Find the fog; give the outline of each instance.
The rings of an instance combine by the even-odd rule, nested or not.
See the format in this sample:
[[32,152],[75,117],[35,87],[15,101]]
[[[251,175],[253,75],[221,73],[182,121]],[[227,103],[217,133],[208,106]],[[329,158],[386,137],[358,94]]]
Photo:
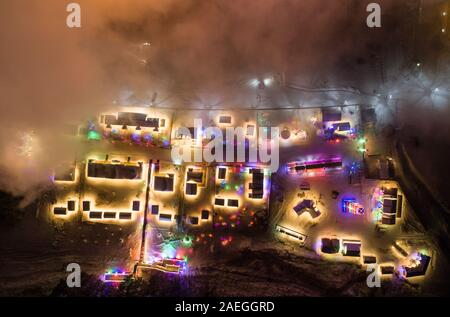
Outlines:
[[[377,64],[380,55],[400,54],[404,46],[411,45],[411,35],[402,38],[414,17],[407,14],[415,10],[415,3],[408,1],[385,0],[380,2],[386,27],[379,29],[368,29],[365,23],[367,1],[353,0],[332,1],[326,0],[207,0],[131,0],[125,1],[103,0],[78,0],[81,7],[81,29],[66,27],[66,5],[71,1],[51,0],[16,0],[0,2],[0,37],[2,41],[0,53],[0,157],[1,189],[20,195],[35,193],[48,178],[48,173],[58,162],[72,158],[78,149],[75,143],[67,141],[62,132],[66,123],[79,123],[111,106],[114,101],[121,104],[148,105],[156,91],[156,105],[173,107],[246,106],[255,102],[255,92],[248,84],[249,80],[266,76],[284,76],[288,82],[311,87],[354,87],[363,93],[376,94],[382,85]],[[404,66],[404,59],[394,59],[389,67],[399,72]],[[278,98],[286,98],[286,89],[273,92],[274,107],[279,104]],[[292,104],[300,105],[302,94],[291,97]],[[343,99],[338,96],[335,103],[342,103]]]

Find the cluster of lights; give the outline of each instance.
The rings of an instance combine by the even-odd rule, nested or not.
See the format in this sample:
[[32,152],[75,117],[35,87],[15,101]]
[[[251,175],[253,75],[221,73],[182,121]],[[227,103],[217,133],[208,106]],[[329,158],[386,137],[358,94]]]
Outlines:
[[376,223],[382,219],[383,209],[383,197],[384,193],[382,189],[378,188],[376,188],[372,197],[373,203],[373,207],[372,211],[373,219]]
[[103,276],[102,280],[106,283],[119,284],[124,282],[128,279],[126,278],[132,277],[132,273],[119,269],[109,269]]
[[[127,142],[128,140],[131,144],[135,144],[149,146],[160,146],[164,148],[169,147],[170,143],[168,136],[149,133],[143,133],[139,130],[132,132],[127,138],[127,132],[122,132],[118,129],[114,128],[110,130],[112,131],[104,130],[103,134],[103,138],[107,139],[111,138],[112,142],[117,141]],[[91,140],[99,140],[102,138],[98,132],[92,133],[95,131],[88,131],[88,139]],[[89,134],[91,132],[91,137]]]
[[365,154],[366,150],[365,146],[366,142],[365,138],[360,138],[357,140],[358,146],[358,151]]
[[267,77],[262,80],[256,79],[256,78],[249,81],[250,86],[252,87],[256,87],[260,86],[261,83],[263,83],[265,87],[268,87],[272,85],[274,80],[273,79],[272,77]]
[[345,140],[349,139],[353,139],[357,136],[357,132],[355,128],[350,128],[349,130],[345,131],[340,131],[336,129],[338,128],[333,127],[329,127],[323,131],[324,137],[327,142],[335,144],[337,143],[338,144]]
[[188,261],[187,258],[180,259],[176,258],[154,258],[151,262],[150,267],[153,269],[161,271],[165,273],[176,274],[184,274],[187,270],[187,265]]
[[409,258],[409,264],[400,266],[399,271],[401,277],[407,278],[411,277],[424,276],[426,273],[431,260],[431,257],[424,252],[423,251],[419,252],[414,252]]
[[90,140],[94,140],[96,141],[101,140],[101,135],[98,131],[94,130],[89,130],[91,131],[88,131],[87,135],[87,139]]
[[227,237],[220,237],[221,244],[222,246],[226,246],[230,244],[231,243],[233,238],[232,237],[231,235]]
[[364,208],[361,204],[357,203],[355,199],[343,199],[342,202],[342,210],[345,214],[346,213],[357,215],[363,215],[364,213]]
[[286,172],[292,174],[299,174],[307,176],[312,176],[323,175],[327,172],[331,170],[342,170],[342,159],[338,157],[334,157],[336,158],[316,160],[306,161],[301,162],[299,161],[290,162],[286,164]]
[[225,189],[223,190],[228,191],[232,190],[235,191],[238,195],[242,195],[244,191],[244,185],[233,184],[229,184],[225,181],[222,181],[220,184],[221,189]]
[[182,240],[183,247],[184,246],[189,248],[192,247],[193,242],[193,238],[190,236],[186,235]]
[[351,175],[355,175],[360,171],[361,167],[361,163],[359,162],[353,162],[350,166],[350,170],[349,174]]
[[228,216],[228,219],[231,223],[226,222],[223,216],[219,216],[218,218],[218,222],[214,223],[214,228],[224,227],[228,227],[229,226],[232,228],[234,228],[241,225],[241,214],[239,211]]
[[217,217],[217,221],[213,224],[214,228],[221,228],[219,227],[226,228],[226,227],[235,228],[241,226],[242,222],[242,217],[247,214],[249,218],[249,220],[247,224],[248,228],[254,226],[256,222],[256,217],[255,219],[256,213],[252,210],[248,210],[248,212],[246,207],[245,207],[240,210],[233,213],[224,217],[224,216],[220,215]]
[[207,233],[201,233],[196,237],[195,242],[198,244],[204,244],[204,245],[208,243],[208,241],[213,239],[214,237],[215,236],[211,233],[205,234]]

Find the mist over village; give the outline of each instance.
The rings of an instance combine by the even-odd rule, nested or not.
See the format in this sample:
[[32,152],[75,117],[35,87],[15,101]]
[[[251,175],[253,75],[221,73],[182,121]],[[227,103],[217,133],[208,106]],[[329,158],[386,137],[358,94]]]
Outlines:
[[450,165],[450,0],[132,0],[126,1],[104,0],[5,0],[0,2],[0,267],[0,297],[100,297],[147,298],[147,303],[172,312],[284,312],[298,300],[314,297],[328,298],[425,298],[450,296]]

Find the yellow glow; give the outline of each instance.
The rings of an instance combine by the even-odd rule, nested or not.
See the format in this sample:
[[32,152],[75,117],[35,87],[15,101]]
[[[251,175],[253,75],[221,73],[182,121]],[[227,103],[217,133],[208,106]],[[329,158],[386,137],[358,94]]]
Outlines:
[[[315,245],[315,249],[316,253],[325,259],[333,261],[351,262],[355,262],[357,263],[361,261],[362,256],[364,252],[362,239],[358,236],[349,236],[344,233],[337,233],[331,234],[319,235],[316,241]],[[361,243],[360,252],[360,257],[354,257],[344,256],[342,252],[343,250],[343,241],[357,241]],[[332,254],[323,253],[321,250],[321,242],[323,238],[338,239],[340,242],[340,247],[339,252]]]
[[76,183],[79,181],[80,173],[78,164],[76,164],[74,170],[74,180],[72,181],[58,180],[54,180],[54,183],[59,184]]
[[[149,132],[153,132],[158,134],[162,134],[166,133],[166,131],[170,129],[171,125],[171,112],[167,110],[152,108],[140,107],[116,107],[115,109],[102,113],[102,115],[113,115],[117,117],[119,112],[145,113],[148,118],[155,118],[164,119],[165,121],[164,127],[159,127],[159,132],[154,132],[154,128],[141,127],[141,131],[146,133]],[[112,125],[111,127],[122,130],[122,125]],[[127,127],[127,131],[133,130],[134,131],[136,127]],[[106,124],[102,124],[103,127],[106,127]]]
[[[308,236],[304,234],[287,226],[282,225],[278,224],[275,229],[277,235],[283,238],[284,239],[292,241],[297,243],[304,244]],[[301,241],[298,237],[299,237],[303,238],[302,239]],[[295,237],[291,235],[295,235],[297,237]],[[283,232],[280,231],[285,231]],[[287,232],[288,234],[285,233]]]
[[[120,204],[113,207],[109,206],[106,209],[102,206],[97,206],[95,202],[96,200],[96,195],[92,193],[86,193],[82,198],[79,208],[82,209],[82,201],[90,201],[90,211],[82,211],[83,216],[83,220],[94,222],[120,223],[129,222],[136,220],[138,216],[141,216],[143,212],[144,198],[137,198],[134,194]],[[116,213],[116,219],[108,219],[103,218],[103,213],[101,219],[94,219],[89,217],[89,212],[109,212]],[[119,213],[123,212],[131,213],[131,219],[119,219]],[[139,201],[140,206],[139,211],[132,211],[132,205],[133,201]]]
[[74,218],[78,213],[78,200],[73,199],[75,200],[75,209],[74,211],[70,211],[66,209],[66,215],[60,215],[54,214],[54,208],[67,208],[67,200],[65,201],[59,200],[56,204],[50,205],[50,210],[49,210],[51,217],[59,219],[63,219],[68,220]]
[[[103,160],[98,160],[92,157],[88,157],[86,161],[84,174],[87,182],[91,182],[94,184],[103,184],[123,186],[123,185],[128,186],[132,183],[137,183],[139,186],[139,183],[145,182],[144,176],[147,175],[148,164],[141,161],[132,162],[128,162],[125,160],[118,160],[121,162],[112,162],[116,160],[114,157],[107,161]],[[140,162],[142,165],[141,176],[137,179],[114,179],[104,178],[88,177],[88,164],[89,160],[93,160],[94,163],[103,164],[107,164],[129,166],[133,166],[138,167]]]

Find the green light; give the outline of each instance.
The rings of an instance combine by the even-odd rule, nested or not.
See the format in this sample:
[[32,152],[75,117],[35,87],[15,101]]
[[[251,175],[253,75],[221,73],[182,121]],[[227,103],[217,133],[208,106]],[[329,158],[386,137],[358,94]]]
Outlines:
[[161,254],[163,258],[175,258],[176,252],[176,248],[171,242],[167,242],[169,243],[164,244],[162,248],[162,254]]
[[380,209],[376,209],[378,210],[373,211],[373,215],[374,221],[378,221],[382,219],[382,210]]
[[192,237],[191,237],[187,235],[187,236],[184,237],[182,241],[183,245],[187,247],[193,246],[192,245],[192,241],[193,243]]
[[359,138],[358,141],[359,144],[363,144],[367,141],[363,138]]
[[358,148],[358,151],[362,153],[367,151],[366,150],[365,148],[364,148]]
[[423,249],[419,251],[421,252],[420,253],[424,255],[429,256],[428,250],[424,249]]
[[226,190],[229,190],[230,188],[229,184],[228,186],[227,184],[225,187]]
[[100,140],[101,138],[101,136],[99,132],[92,130],[88,132],[87,136],[88,140]]

